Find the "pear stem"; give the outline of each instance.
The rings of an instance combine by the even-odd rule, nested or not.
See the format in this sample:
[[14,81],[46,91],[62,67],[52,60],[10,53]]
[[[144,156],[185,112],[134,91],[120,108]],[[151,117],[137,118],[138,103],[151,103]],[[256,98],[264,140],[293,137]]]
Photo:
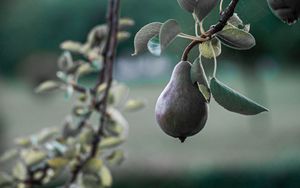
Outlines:
[[233,15],[236,7],[239,1],[240,0],[232,0],[225,10],[221,12],[220,17],[220,18],[217,24],[212,27],[206,32],[202,34],[200,35],[202,36],[197,37],[197,40],[193,40],[185,49],[182,56],[182,61],[186,61],[188,60],[188,56],[191,50],[197,45],[204,42],[209,40],[213,38],[216,33],[220,31],[226,26],[227,22]]

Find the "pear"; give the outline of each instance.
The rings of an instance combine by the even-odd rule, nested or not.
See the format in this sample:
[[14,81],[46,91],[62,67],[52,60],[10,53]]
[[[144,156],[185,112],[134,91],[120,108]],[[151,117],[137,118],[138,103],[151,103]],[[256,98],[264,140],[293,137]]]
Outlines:
[[292,24],[296,22],[300,17],[300,1],[298,0],[268,0],[269,5],[272,10],[276,16],[280,18],[283,21],[289,24]]
[[208,114],[208,105],[205,99],[197,87],[197,83],[193,84],[190,76],[191,64],[187,61],[180,61],[175,67],[172,74],[171,78],[169,82],[163,91],[160,95],[157,101],[155,109],[156,120],[163,131],[167,134],[173,137],[178,138],[183,142],[185,141],[186,137],[192,136],[196,134],[203,129],[207,120]]

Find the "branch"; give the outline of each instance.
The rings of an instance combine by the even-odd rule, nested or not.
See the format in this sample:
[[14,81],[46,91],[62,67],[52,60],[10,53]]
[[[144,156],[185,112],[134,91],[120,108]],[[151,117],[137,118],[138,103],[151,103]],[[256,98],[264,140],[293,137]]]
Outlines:
[[76,181],[79,174],[82,169],[85,165],[91,158],[95,157],[98,151],[98,147],[100,142],[103,135],[103,129],[105,125],[107,116],[107,102],[110,89],[112,84],[113,76],[113,64],[115,60],[115,57],[117,45],[117,38],[119,19],[119,12],[120,0],[109,0],[109,5],[107,19],[108,31],[108,35],[105,47],[103,52],[104,62],[104,69],[100,72],[98,84],[94,87],[97,88],[100,84],[105,83],[107,84],[104,94],[104,96],[99,103],[100,104],[99,108],[99,112],[101,115],[99,126],[97,131],[93,138],[91,151],[87,157],[79,162],[72,172],[70,180],[66,183],[65,187],[67,188]]
[[188,59],[188,56],[190,52],[196,45],[200,44],[209,40],[213,37],[213,35],[220,31],[225,27],[227,22],[233,15],[236,7],[239,1],[240,0],[232,0],[226,9],[221,13],[220,18],[217,24],[210,28],[206,33],[202,34],[198,40],[193,40],[186,48],[183,53],[182,59],[180,60],[185,61],[189,60]]

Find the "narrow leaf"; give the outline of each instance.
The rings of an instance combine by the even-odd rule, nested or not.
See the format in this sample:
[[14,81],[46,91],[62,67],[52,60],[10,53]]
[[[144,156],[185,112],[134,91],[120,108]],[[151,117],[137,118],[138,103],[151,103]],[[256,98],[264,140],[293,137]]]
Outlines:
[[67,161],[69,160],[61,157],[57,157],[52,159],[51,159],[47,161],[47,163],[50,167],[55,169],[60,168],[62,168],[67,165],[69,161]]
[[255,115],[265,111],[268,111],[268,109],[262,106],[250,99],[235,91],[221,82],[215,78],[212,78],[210,84],[211,91],[215,100],[222,106],[226,109],[230,111],[246,115]]
[[129,112],[137,111],[145,107],[145,101],[143,100],[135,99],[131,99],[127,101],[124,107],[124,111],[131,111]]
[[231,48],[239,50],[246,50],[250,49],[255,46],[256,42],[254,37],[249,33],[243,30],[236,28],[232,27],[221,31],[216,34],[217,38],[220,39],[223,44]]
[[137,54],[146,50],[147,50],[147,45],[149,40],[156,35],[158,35],[161,27],[162,23],[157,22],[153,22],[153,23],[148,24],[141,28],[136,34],[134,39],[134,43],[135,51],[133,55],[137,55]]
[[103,187],[111,187],[112,183],[112,176],[110,171],[109,170],[106,166],[103,166],[101,169],[100,173],[101,183]]
[[60,83],[53,81],[47,81],[42,83],[35,89],[36,94],[37,93],[48,92],[56,90],[60,88]]

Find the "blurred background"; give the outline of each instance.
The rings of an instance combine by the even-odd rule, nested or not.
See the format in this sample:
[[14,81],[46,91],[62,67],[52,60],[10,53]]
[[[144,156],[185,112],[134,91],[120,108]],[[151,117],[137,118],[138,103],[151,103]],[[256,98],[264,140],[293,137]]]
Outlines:
[[[132,58],[133,49],[133,36],[142,26],[150,22],[157,21],[163,22],[171,18],[178,20],[185,33],[193,33],[194,26],[192,16],[180,8],[175,0],[123,0],[121,16],[135,19],[136,25],[131,30],[133,35],[129,40],[119,46],[117,64],[114,71],[116,79],[129,85],[131,90],[131,95],[147,99],[148,103],[144,110],[126,116],[131,126],[128,140],[124,146],[128,157],[122,166],[113,170],[115,178],[114,187],[141,187],[149,188],[188,187],[300,187],[300,124],[299,120],[300,110],[300,74],[300,47],[300,23],[290,26],[284,24],[274,16],[269,9],[266,1],[240,1],[237,11],[245,23],[251,23],[251,31],[257,41],[257,46],[248,51],[236,51],[224,47],[222,56],[219,60],[218,77],[229,85],[268,107],[272,111],[253,117],[247,117],[228,112],[213,101],[210,106],[210,115],[206,127],[197,135],[188,139],[182,144],[177,140],[165,135],[156,124],[154,116],[154,107],[157,98],[168,81],[174,66],[179,60],[184,47],[188,41],[178,39],[160,59],[146,53]],[[71,109],[71,101],[65,100],[61,93],[42,96],[34,95],[33,88],[40,82],[55,77],[57,59],[60,54],[59,44],[66,40],[84,41],[90,29],[105,21],[106,0],[91,0],[87,1],[77,0],[68,1],[58,0],[1,0],[0,7],[0,152],[11,146],[15,137],[32,134],[45,127],[60,125]],[[218,20],[217,10],[208,18],[206,28]],[[212,62],[208,59],[204,64],[210,70]]]

